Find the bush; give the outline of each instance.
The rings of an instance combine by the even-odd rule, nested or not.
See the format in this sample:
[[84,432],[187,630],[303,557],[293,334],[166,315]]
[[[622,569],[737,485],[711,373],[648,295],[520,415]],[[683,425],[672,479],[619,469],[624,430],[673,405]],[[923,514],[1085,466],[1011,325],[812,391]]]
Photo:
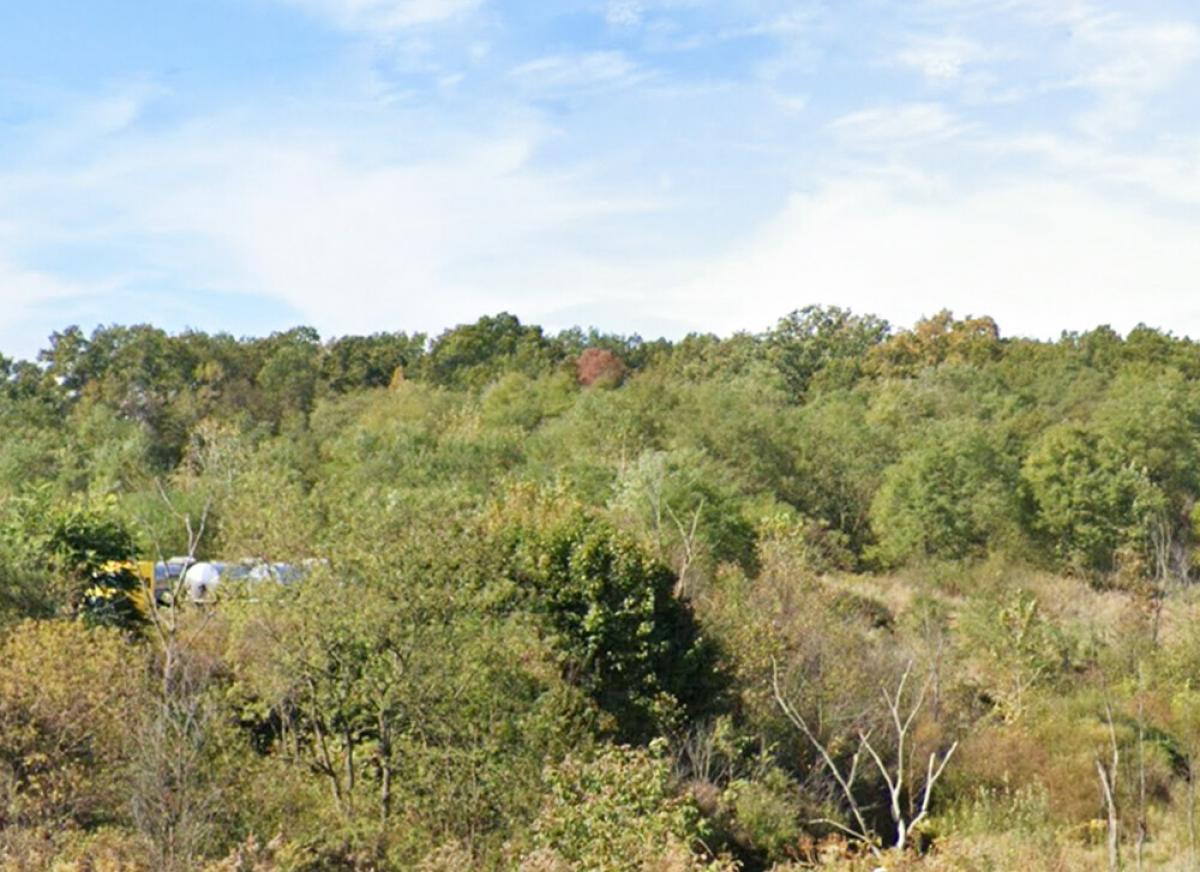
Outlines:
[[29,621],[17,626],[0,647],[0,807],[7,822],[24,826],[51,825],[88,825],[123,819],[128,791],[123,778],[123,766],[135,737],[128,731],[144,701],[141,679],[142,653],[111,631],[66,621]]
[[657,746],[648,750],[609,746],[591,761],[572,757],[547,770],[548,794],[530,835],[530,845],[519,863],[523,872],[649,872],[653,870],[688,872],[734,870],[732,864],[711,857],[702,844],[707,829],[693,800],[672,790],[669,764]]

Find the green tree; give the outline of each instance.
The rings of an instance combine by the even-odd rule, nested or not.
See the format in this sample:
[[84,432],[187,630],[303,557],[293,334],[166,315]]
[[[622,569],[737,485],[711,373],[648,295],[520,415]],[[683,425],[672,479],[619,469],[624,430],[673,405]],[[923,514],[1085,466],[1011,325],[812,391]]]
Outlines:
[[234,661],[242,707],[263,745],[296,772],[314,774],[326,796],[305,822],[287,822],[293,831],[310,826],[309,837],[336,865],[365,855],[387,868],[409,868],[434,845],[454,843],[473,856],[495,855],[504,836],[525,823],[534,809],[543,764],[586,738],[585,701],[556,674],[551,657],[527,615],[496,607],[503,599],[464,543],[451,544],[441,531],[406,529],[402,544],[378,544],[373,520],[365,544],[350,536],[339,542],[329,567],[314,568],[297,588],[254,588],[254,596],[232,605],[236,618]]
[[1087,572],[1112,570],[1119,548],[1132,537],[1136,539],[1138,522],[1134,512],[1144,483],[1136,471],[1100,448],[1100,441],[1095,434],[1078,426],[1064,425],[1046,431],[1024,462],[1021,476],[1035,504],[1034,529],[1043,537],[1062,566]]
[[361,389],[387,387],[398,372],[403,373],[417,365],[423,356],[426,338],[423,334],[378,333],[368,336],[346,336],[335,339],[326,344],[321,361],[321,377],[330,390],[339,394]]
[[692,575],[712,569],[717,562],[734,561],[750,566],[754,558],[754,529],[742,515],[734,494],[723,484],[713,462],[700,451],[679,449],[671,452],[647,451],[621,473],[613,505],[615,510],[641,537],[657,559],[676,569],[678,593],[689,590]]
[[866,366],[868,372],[884,376],[911,376],[928,367],[935,367],[943,363],[963,363],[981,366],[1000,359],[1003,347],[998,326],[992,318],[985,316],[956,319],[949,310],[942,310],[934,316],[921,320],[910,330],[901,331],[871,349]]
[[805,514],[844,534],[853,551],[860,555],[872,540],[871,506],[883,480],[885,470],[895,461],[897,450],[893,432],[870,419],[869,396],[859,392],[831,392],[813,400],[798,413],[792,438],[794,471],[780,490],[783,498]]
[[689,607],[673,594],[677,578],[669,568],[648,556],[632,538],[581,512],[571,511],[536,526],[518,525],[502,531],[500,542],[510,556],[509,571],[530,609],[544,620],[568,676],[593,698],[598,706],[613,718],[613,733],[623,741],[645,741],[679,726],[687,719],[716,711],[721,705],[726,678],[718,671],[717,650],[702,634]]
[[871,506],[872,525],[878,541],[875,556],[885,565],[896,565],[914,558],[931,557],[957,559],[981,555],[993,546],[1005,545],[1019,529],[1020,507],[1016,489],[1019,465],[995,431],[970,421],[952,421],[932,429],[924,443],[906,452],[897,463],[889,467]]
[[776,327],[762,337],[768,360],[780,371],[792,396],[797,399],[804,398],[815,380],[824,388],[849,386],[859,377],[868,353],[888,337],[891,325],[872,315],[858,316],[843,308],[811,305],[792,312],[780,319]]
[[1035,527],[1044,536],[1062,564],[1089,571],[1111,571],[1121,550],[1141,566],[1140,574],[1180,578],[1188,577],[1192,544],[1192,511],[1200,485],[1200,445],[1195,430],[1200,418],[1200,397],[1177,371],[1133,370],[1120,374],[1087,423],[1048,429],[1025,462],[1023,476],[1036,506]]
[[423,363],[423,370],[436,384],[481,388],[504,372],[517,371],[533,376],[542,374],[564,359],[563,351],[547,338],[540,327],[522,325],[517,317],[508,313],[501,313],[495,316],[484,316],[473,324],[462,325],[446,331],[434,340]]
[[288,415],[305,419],[312,408],[316,397],[320,368],[321,349],[319,336],[314,329],[303,327],[272,335],[265,344],[265,358],[257,376],[257,383],[263,394],[270,421],[277,426]]

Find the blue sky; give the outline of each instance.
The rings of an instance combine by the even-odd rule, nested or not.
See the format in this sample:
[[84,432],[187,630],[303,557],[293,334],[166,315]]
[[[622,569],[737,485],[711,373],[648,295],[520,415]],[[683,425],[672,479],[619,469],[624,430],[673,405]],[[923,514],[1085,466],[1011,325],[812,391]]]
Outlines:
[[816,302],[875,312],[902,326],[941,308],[996,317],[1005,333],[1044,336],[1108,323],[1124,331],[1139,322],[1200,337],[1200,10],[1193,2],[1073,0],[793,0],[48,0],[0,5],[0,352],[29,357],[61,326],[135,321],[253,335],[310,323],[326,336],[382,330],[433,331],[503,309],[555,329],[578,324],[649,335],[764,328],[792,308]]

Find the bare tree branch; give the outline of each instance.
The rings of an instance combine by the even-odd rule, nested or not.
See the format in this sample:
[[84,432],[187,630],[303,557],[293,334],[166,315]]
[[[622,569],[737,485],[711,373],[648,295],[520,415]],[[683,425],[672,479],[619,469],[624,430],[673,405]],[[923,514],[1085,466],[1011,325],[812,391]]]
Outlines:
[[[887,789],[890,813],[897,830],[896,849],[906,849],[912,829],[927,816],[934,787],[940,778],[958,746],[957,740],[944,753],[930,752],[923,784],[906,785],[906,761],[912,746],[911,729],[921,711],[932,679],[927,677],[906,712],[904,702],[904,693],[914,665],[909,662],[899,680],[894,695],[884,686],[882,694],[894,732],[894,766],[889,766],[883,755],[872,742],[870,731],[859,731],[859,747],[853,755],[849,777],[843,775],[824,744],[819,741],[802,716],[787,700],[780,689],[777,663],[772,659],[772,680],[776,701],[789,720],[801,731],[818,752],[840,788],[861,832],[856,834],[851,828],[840,827],[844,832],[861,837],[878,857],[876,839],[862,837],[870,832],[852,789],[859,759],[864,751],[873,762]],[[910,797],[910,810],[906,816],[902,801],[906,795]],[[919,794],[921,798],[915,814],[911,809],[913,798]]]
[[824,744],[819,741],[798,711],[788,703],[780,688],[776,661],[772,657],[772,679],[775,698],[785,715],[806,737],[822,757],[823,761],[840,788],[854,818],[859,828],[858,832],[841,825],[837,825],[839,829],[858,838],[878,857],[882,856],[875,839],[868,835],[871,831],[866,823],[859,805],[852,791],[853,780],[857,773],[858,761],[862,750],[861,746],[853,755],[848,778],[843,775]]

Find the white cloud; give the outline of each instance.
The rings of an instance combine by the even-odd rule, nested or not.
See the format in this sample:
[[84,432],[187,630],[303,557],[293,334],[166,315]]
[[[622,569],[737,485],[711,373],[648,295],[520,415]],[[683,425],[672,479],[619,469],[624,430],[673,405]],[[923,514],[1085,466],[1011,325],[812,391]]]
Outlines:
[[1079,71],[1074,83],[1097,93],[1098,104],[1079,118],[1080,125],[1085,131],[1098,136],[1135,127],[1140,119],[1143,105],[1147,97],[1172,85],[1200,56],[1200,28],[1189,22],[1144,23],[1117,16],[1096,16],[1080,21],[1073,32],[1073,52]]
[[894,60],[899,65],[915,69],[928,79],[939,81],[952,81],[959,78],[967,65],[988,57],[987,53],[979,43],[959,36],[945,36],[929,37],[914,38],[904,49],[896,53]]
[[0,309],[4,310],[0,323],[0,356],[33,359],[45,336],[29,330],[26,322],[37,314],[55,310],[85,294],[85,288],[47,273],[22,267],[4,254],[2,241],[0,241]]
[[134,126],[154,102],[169,93],[164,87],[147,82],[135,82],[106,88],[88,96],[61,101],[52,117],[39,119],[5,130],[9,144],[31,142],[36,144],[36,158],[44,160],[47,156],[82,147],[94,147],[97,142],[118,135]]
[[441,143],[417,156],[404,156],[401,142],[389,154],[362,129],[295,128],[254,134],[238,118],[199,121],[175,130],[126,136],[119,151],[97,151],[73,165],[0,175],[0,279],[6,312],[45,310],[59,297],[113,291],[130,273],[59,284],[46,277],[4,268],[4,251],[79,247],[136,251],[139,282],[184,281],[189,287],[267,296],[288,305],[325,332],[369,332],[384,327],[433,330],[504,307],[530,318],[604,296],[614,286],[628,285],[635,268],[605,265],[590,254],[586,226],[659,208],[656,201],[614,193],[567,174],[545,174],[533,168],[530,155],[547,133],[533,125]]
[[1143,119],[1146,105],[1153,96],[1186,83],[1186,75],[1200,57],[1200,30],[1194,14],[1167,11],[1172,4],[1157,3],[1129,4],[1092,0],[918,0],[919,20],[938,34],[914,37],[891,60],[919,70],[932,81],[957,81],[968,69],[982,70],[989,100],[1033,97],[1073,91],[1091,98],[1092,103],[1072,106],[1067,117],[1080,131],[1097,138],[1107,138],[1136,128]]
[[81,288],[49,274],[21,267],[6,259],[0,258],[0,302],[3,306],[6,319],[15,319],[25,312],[38,307],[44,307],[79,294]]
[[701,269],[694,280],[674,288],[672,299],[706,322],[745,327],[763,326],[783,312],[810,302],[837,304],[882,315],[904,326],[945,306],[959,313],[993,314],[1006,333],[1049,337],[1066,328],[1087,329],[1105,322],[1123,330],[1142,322],[1200,336],[1200,302],[1195,295],[1195,276],[1200,274],[1200,220],[1160,215],[1129,201],[1102,197],[1084,188],[1033,178],[1016,178],[970,194],[917,190],[884,181],[835,181],[812,194],[793,196],[780,214],[749,241]]
[[637,0],[610,0],[605,10],[605,18],[608,23],[614,26],[625,27],[632,27],[641,23],[645,11],[643,4]]
[[856,147],[888,149],[950,138],[966,131],[968,127],[938,103],[914,103],[867,109],[844,115],[834,120],[829,126],[846,144]]
[[348,29],[387,32],[425,24],[431,24],[461,17],[479,9],[485,0],[279,0],[331,19],[340,26]]
[[[722,252],[664,245],[635,261],[619,254],[596,254],[590,240],[664,205],[614,193],[580,178],[537,171],[533,156],[549,132],[530,126],[438,145],[419,158],[360,150],[361,130],[294,130],[254,136],[237,120],[215,119],[164,133],[125,135],[124,148],[30,177],[0,176],[0,296],[9,311],[41,309],[90,288],[16,266],[12,250],[50,241],[141,240],[139,265],[150,275],[184,276],[195,287],[268,295],[293,307],[324,332],[364,332],[386,327],[433,330],[501,308],[561,326],[576,316],[628,331],[669,324],[706,330],[761,329],[784,312],[808,302],[838,303],[906,324],[941,307],[996,316],[1006,331],[1049,335],[1064,327],[1086,328],[1106,320],[1123,329],[1143,320],[1200,335],[1200,314],[1188,305],[1200,267],[1200,220],[1151,208],[1191,173],[1193,196],[1200,196],[1199,169],[1185,144],[1169,156],[1123,157],[1056,138],[1022,139],[1002,145],[1073,171],[1073,183],[1030,174],[982,182],[976,193],[965,192],[915,167],[888,175],[828,180],[810,194],[798,194],[751,238]],[[959,126],[945,111],[927,106],[899,116],[919,123],[841,121],[842,128],[911,142]],[[1141,187],[1132,201],[1096,192],[1100,177]],[[85,204],[84,213],[62,213],[53,203]]]
[[809,33],[818,17],[814,10],[793,10],[770,17],[749,26],[732,30],[723,34],[723,38],[739,37],[754,35],[763,35],[781,37],[792,36]]
[[993,143],[993,147],[1000,152],[1028,154],[1044,160],[1056,168],[1070,172],[1092,184],[1104,184],[1133,187],[1161,202],[1200,205],[1200,138],[1161,143],[1155,149],[1130,152],[1101,148],[1089,142],[1082,142],[1051,134],[1039,134]]
[[1099,53],[1097,61],[1084,80],[1097,88],[1146,91],[1157,89],[1169,83],[1200,54],[1200,29],[1191,23],[1170,22],[1146,25],[1128,23],[1110,19],[1097,19],[1086,22],[1076,33],[1076,38]]
[[649,74],[620,51],[597,51],[577,54],[559,54],[542,57],[519,65],[510,71],[510,76],[532,90],[577,93],[589,92],[627,86],[646,79]]

